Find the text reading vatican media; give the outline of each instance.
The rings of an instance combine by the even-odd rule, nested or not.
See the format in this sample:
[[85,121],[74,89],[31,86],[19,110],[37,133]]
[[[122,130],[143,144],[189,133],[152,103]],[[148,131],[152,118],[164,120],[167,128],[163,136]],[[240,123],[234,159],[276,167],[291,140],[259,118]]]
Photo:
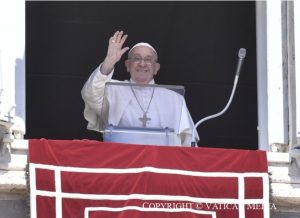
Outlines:
[[205,210],[239,210],[240,207],[244,207],[247,210],[262,210],[264,209],[277,210],[276,206],[274,203],[262,204],[264,203],[258,204],[244,204],[224,203],[205,203],[185,202],[143,202],[142,206],[143,208],[160,209],[184,209]]

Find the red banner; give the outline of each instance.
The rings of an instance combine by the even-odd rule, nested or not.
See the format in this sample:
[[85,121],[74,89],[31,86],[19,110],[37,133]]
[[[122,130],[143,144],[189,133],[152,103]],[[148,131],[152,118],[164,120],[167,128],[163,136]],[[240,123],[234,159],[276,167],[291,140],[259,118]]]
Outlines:
[[31,217],[48,218],[132,218],[185,218],[200,218],[213,217],[232,218],[269,217],[269,185],[266,155],[265,151],[255,151],[231,149],[197,148],[133,145],[82,140],[43,140],[29,140],[30,183],[31,197]]

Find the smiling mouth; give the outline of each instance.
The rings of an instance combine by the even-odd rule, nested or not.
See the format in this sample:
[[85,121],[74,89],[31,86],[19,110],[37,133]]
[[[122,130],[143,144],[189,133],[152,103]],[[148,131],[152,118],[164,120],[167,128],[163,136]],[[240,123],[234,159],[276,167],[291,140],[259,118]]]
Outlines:
[[148,72],[147,70],[137,70],[136,72],[140,74],[144,74]]

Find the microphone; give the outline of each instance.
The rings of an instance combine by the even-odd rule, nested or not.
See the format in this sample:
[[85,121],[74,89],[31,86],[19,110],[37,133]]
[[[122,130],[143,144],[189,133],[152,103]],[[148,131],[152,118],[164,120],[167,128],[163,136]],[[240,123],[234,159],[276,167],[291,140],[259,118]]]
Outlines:
[[[239,51],[238,55],[239,59],[238,60],[236,72],[233,88],[228,102],[224,108],[223,110],[218,113],[211,115],[202,119],[196,123],[193,129],[192,134],[192,138],[191,147],[195,147],[196,145],[195,131],[200,124],[210,119],[215,118],[223,114],[228,109],[230,104],[231,104],[236,88],[238,81],[239,76],[242,66],[244,60],[246,56],[246,49],[244,48],[240,48]],[[199,142],[200,140],[200,135],[199,137]]]
[[244,59],[246,55],[246,49],[244,48],[240,48],[239,50],[238,57],[239,57],[237,66],[236,75],[237,76],[239,76],[242,66]]

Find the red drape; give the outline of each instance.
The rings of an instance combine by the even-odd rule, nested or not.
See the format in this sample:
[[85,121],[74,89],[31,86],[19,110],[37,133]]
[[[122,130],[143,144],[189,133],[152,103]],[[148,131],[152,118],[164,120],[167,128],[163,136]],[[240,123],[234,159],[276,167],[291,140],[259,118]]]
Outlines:
[[57,217],[70,218],[80,217],[123,218],[166,218],[170,217],[175,218],[233,217],[266,217],[268,207],[268,179],[266,153],[262,151],[239,150],[235,149],[197,148],[133,145],[82,140],[42,140],[31,139],[29,143],[29,152],[31,191],[31,208],[36,217],[51,218]]

